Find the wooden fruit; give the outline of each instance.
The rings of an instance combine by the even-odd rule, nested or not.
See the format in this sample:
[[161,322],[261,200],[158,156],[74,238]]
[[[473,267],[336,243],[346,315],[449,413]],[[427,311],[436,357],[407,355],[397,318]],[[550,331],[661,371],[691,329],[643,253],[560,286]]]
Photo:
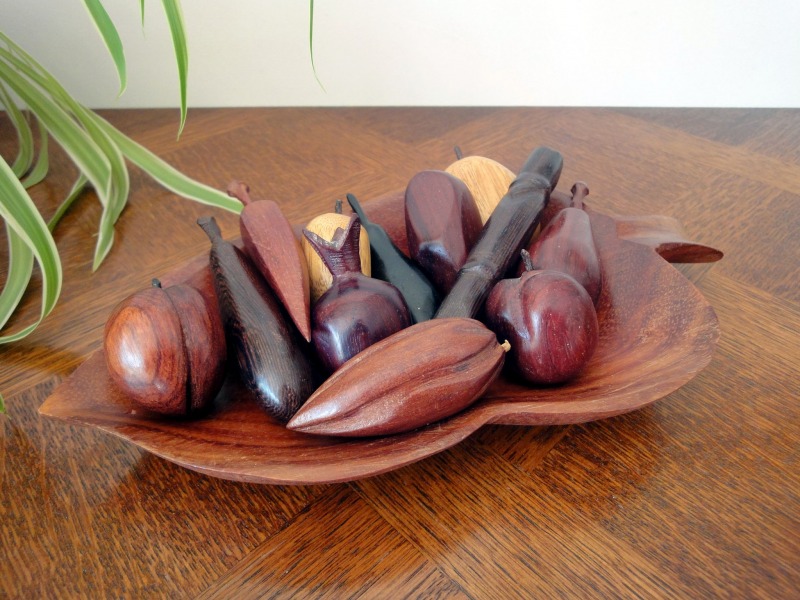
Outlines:
[[602,283],[601,268],[592,232],[590,218],[584,210],[574,207],[566,207],[555,216],[528,247],[528,265],[521,265],[520,274],[526,270],[556,270],[570,275],[584,287],[595,304],[598,300]]
[[[304,236],[301,240],[301,244],[308,268],[312,304],[317,301],[324,292],[331,287],[333,280],[333,275]],[[335,212],[325,213],[316,217],[306,224],[305,229],[328,241],[332,240],[337,229],[345,229],[349,222],[349,216],[342,214],[341,209],[342,201],[337,199]],[[371,276],[372,270],[370,244],[368,232],[362,229],[359,244],[359,251],[362,273],[367,276]]]
[[303,337],[309,342],[311,334],[310,313],[310,281],[307,262],[300,242],[295,235],[292,227],[276,202],[268,200],[252,201],[249,192],[249,188],[244,182],[234,181],[228,186],[228,195],[238,198],[245,206],[240,215],[240,231],[246,252],[264,277],[281,302]]
[[359,255],[360,221],[356,215],[352,215],[346,230],[338,230],[332,241],[328,242],[308,230],[304,230],[304,235],[333,275],[333,284],[314,305],[312,339],[317,355],[328,373],[332,373],[348,360],[376,342],[410,325],[412,321],[402,296],[398,290],[388,282],[365,276],[360,269]]
[[[343,482],[384,473],[434,455],[463,441],[487,425],[542,426],[589,422],[638,410],[659,400],[668,404],[681,396],[672,393],[695,377],[712,361],[719,338],[719,323],[712,306],[687,278],[657,254],[649,238],[640,244],[618,238],[618,220],[587,209],[604,269],[603,289],[597,311],[603,326],[596,353],[581,376],[556,387],[526,386],[501,375],[480,400],[453,417],[414,431],[377,440],[312,436],[293,431],[266,415],[255,403],[239,402],[243,394],[234,385],[219,394],[226,399],[215,411],[213,418],[171,424],[134,410],[130,397],[113,386],[101,350],[78,367],[39,408],[40,416],[113,434],[144,450],[204,475],[261,484],[313,484]],[[396,239],[405,239],[402,192],[369,201],[370,215]],[[176,267],[169,275],[171,281],[210,286],[207,254]],[[667,245],[679,253],[685,235],[676,233],[670,243],[671,221],[656,226],[660,247]],[[680,259],[708,261],[711,248],[698,255],[695,243],[690,244],[691,253]]]
[[486,223],[497,205],[506,194],[515,177],[514,173],[501,164],[489,158],[478,156],[469,156],[461,158],[448,166],[445,170],[464,182],[472,194],[480,213],[482,224]]
[[434,286],[421,270],[405,255],[395,245],[383,227],[369,220],[355,196],[347,193],[348,202],[360,219],[362,227],[368,231],[372,258],[373,277],[389,282],[400,291],[415,323],[430,319],[435,313],[438,303],[439,297]]
[[289,429],[312,434],[347,436],[371,436],[393,434],[411,430],[442,419],[460,411],[480,397],[501,372],[506,348],[498,343],[494,334],[481,323],[471,319],[442,319],[423,322],[403,330],[375,344],[348,362],[319,388],[287,425]]
[[581,372],[594,354],[599,338],[599,327],[594,305],[586,290],[573,277],[558,271],[528,270],[519,278],[502,280],[493,288],[486,303],[486,319],[489,326],[500,338],[509,340],[511,347],[508,359],[509,368],[528,382],[547,385],[562,383],[571,379]]
[[470,191],[462,181],[444,171],[428,170],[416,174],[410,181],[405,191],[404,208],[409,252],[411,257],[436,287],[439,294],[444,295],[451,289],[459,270],[466,260],[470,250],[479,237],[482,227],[480,214]]
[[541,228],[546,227],[549,223],[563,208],[572,207],[580,209],[584,209],[584,199],[589,193],[589,189],[585,182],[579,181],[574,183],[571,189],[571,193],[566,193],[559,190],[553,190],[545,207],[541,214],[539,222]]
[[196,289],[184,284],[163,288],[158,280],[153,280],[153,286],[135,293],[118,304],[109,317],[105,326],[104,345],[107,368],[115,385],[141,407],[160,414],[181,416],[194,413],[206,407],[218,393],[225,376],[226,345],[221,321],[216,311],[212,309]]
[[560,175],[563,161],[560,153],[545,147],[540,147],[533,151],[518,175],[484,227],[479,239],[472,249],[467,260],[461,269],[453,287],[438,309],[435,317],[475,317],[481,309],[493,285],[506,274],[533,233],[538,223],[539,216]]
[[198,222],[211,240],[210,265],[214,280],[214,287],[229,345],[235,354],[239,376],[247,389],[253,394],[257,402],[269,415],[282,422],[287,422],[313,391],[316,385],[311,363],[306,353],[308,345],[290,323],[281,306],[253,264],[244,253],[221,237],[221,233],[213,217],[200,218]]

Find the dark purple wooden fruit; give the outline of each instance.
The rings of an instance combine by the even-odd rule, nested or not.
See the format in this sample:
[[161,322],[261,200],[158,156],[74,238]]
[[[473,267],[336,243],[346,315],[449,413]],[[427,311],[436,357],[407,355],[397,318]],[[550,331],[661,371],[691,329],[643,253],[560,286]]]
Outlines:
[[464,182],[444,171],[428,170],[416,174],[410,181],[406,189],[404,207],[409,252],[412,259],[416,262],[442,295],[450,291],[460,268],[466,260],[470,250],[479,237],[483,226],[478,208],[469,189]]
[[513,371],[528,382],[538,384],[556,384],[570,380],[580,373],[593,355],[599,339],[599,328],[595,308],[586,290],[573,277],[557,271],[527,271],[519,278],[502,280],[492,289],[485,306],[487,324],[499,338],[508,340],[511,346],[506,362]]
[[339,229],[330,243],[307,229],[302,232],[333,275],[333,284],[316,302],[312,311],[312,343],[322,364],[330,374],[351,358],[371,345],[412,324],[411,316],[402,295],[397,288],[388,282],[368,277],[361,272],[359,251],[360,221],[357,215],[353,215],[346,230]]
[[246,254],[224,239],[213,216],[197,220],[211,241],[210,266],[214,282],[214,287],[229,345],[234,352],[239,375],[246,388],[253,394],[257,402],[269,415],[282,422],[288,421],[316,388],[316,379],[307,352],[308,346],[283,310],[281,305]]
[[593,236],[589,215],[582,208],[568,207],[561,210],[540,233],[528,248],[531,266],[521,265],[519,271],[520,275],[525,270],[556,270],[570,275],[584,287],[596,305],[602,286],[601,267]]

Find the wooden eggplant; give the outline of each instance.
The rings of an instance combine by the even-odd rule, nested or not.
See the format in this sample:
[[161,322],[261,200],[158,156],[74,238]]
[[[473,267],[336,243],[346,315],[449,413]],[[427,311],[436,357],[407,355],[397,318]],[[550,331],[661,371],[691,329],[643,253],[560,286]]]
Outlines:
[[480,213],[471,193],[465,183],[445,171],[427,170],[413,176],[405,190],[404,209],[409,252],[411,257],[436,287],[438,292],[443,295],[451,289],[459,270],[466,260],[470,250],[480,235],[482,224]]
[[[309,274],[312,306],[333,283],[333,277],[330,271],[310,244],[304,235],[301,239],[301,246],[306,259]],[[334,212],[326,213],[317,216],[306,224],[305,229],[328,241],[332,240],[337,229],[346,229],[349,222],[349,216],[342,214],[341,205],[341,200],[336,200]],[[361,272],[367,276],[372,275],[370,242],[368,232],[362,228],[360,235],[359,250],[361,265]]]
[[332,373],[348,360],[373,344],[398,331],[411,325],[411,318],[402,295],[393,285],[385,281],[365,276],[361,271],[359,256],[360,221],[357,215],[352,215],[346,230],[339,229],[330,243],[306,229],[304,235],[333,275],[333,284],[315,303],[312,316],[312,341],[318,356],[328,373]]
[[481,396],[501,372],[508,344],[499,345],[496,336],[480,322],[470,319],[439,319],[416,324],[380,341],[346,363],[321,386],[287,425],[290,429],[313,434],[343,436],[377,436],[404,432],[444,419],[466,408]]
[[240,231],[246,252],[269,284],[304,338],[309,342],[311,334],[310,313],[310,281],[307,262],[299,240],[295,236],[292,226],[286,218],[276,202],[268,200],[252,201],[249,192],[249,188],[244,182],[234,181],[228,187],[228,195],[238,198],[245,206],[240,215]]
[[540,214],[548,199],[550,192],[556,185],[562,169],[562,155],[556,151],[543,146],[534,150],[485,225],[479,239],[472,249],[467,260],[459,272],[455,284],[438,309],[435,317],[475,317],[481,309],[493,285],[505,275],[518,258],[520,251],[528,242],[537,225]]
[[192,415],[206,408],[217,394],[223,382],[225,373],[226,347],[222,323],[218,314],[197,289],[184,284],[163,288],[158,280],[154,278],[152,287],[136,292],[118,304],[107,320],[104,333],[104,350],[109,374],[116,387],[137,405],[155,413],[174,416]]
[[448,166],[445,170],[464,182],[471,192],[480,213],[482,224],[486,223],[497,205],[507,192],[515,177],[514,173],[503,165],[489,158],[478,156],[459,157],[458,160]]
[[593,236],[589,215],[583,210],[573,206],[562,209],[541,231],[527,249],[531,265],[521,267],[519,271],[520,276],[525,270],[555,270],[571,276],[584,287],[595,305],[600,295],[602,283],[601,267]]
[[245,253],[223,239],[214,217],[205,217],[197,221],[211,240],[210,263],[216,293],[229,346],[235,356],[239,375],[246,388],[252,392],[260,406],[278,421],[287,422],[316,388],[312,365],[306,353],[307,345],[285,315],[280,304]]
[[359,218],[362,226],[368,232],[371,251],[372,276],[391,283],[400,291],[410,312],[413,323],[421,322],[432,318],[437,308],[438,296],[434,286],[418,267],[395,246],[386,232],[381,226],[369,221],[355,195],[347,194],[348,203]]

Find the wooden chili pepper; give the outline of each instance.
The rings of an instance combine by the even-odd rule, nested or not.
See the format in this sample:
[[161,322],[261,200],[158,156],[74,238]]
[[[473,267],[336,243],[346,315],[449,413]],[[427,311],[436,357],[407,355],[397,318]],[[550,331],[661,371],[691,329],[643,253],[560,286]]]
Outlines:
[[371,250],[372,277],[386,281],[394,285],[401,293],[409,309],[412,320],[416,323],[430,319],[435,313],[438,301],[438,295],[432,283],[393,243],[383,227],[368,220],[355,195],[347,194],[348,201],[354,212],[358,215],[362,225],[368,231]]

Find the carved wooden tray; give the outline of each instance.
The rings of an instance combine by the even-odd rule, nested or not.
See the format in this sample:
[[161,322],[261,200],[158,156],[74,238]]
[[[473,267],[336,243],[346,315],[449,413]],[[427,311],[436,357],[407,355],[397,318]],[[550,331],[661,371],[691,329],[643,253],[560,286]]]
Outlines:
[[[710,362],[719,334],[716,314],[698,290],[659,254],[675,262],[711,262],[723,256],[718,250],[689,241],[675,220],[665,217],[611,217],[589,210],[603,269],[604,287],[598,306],[600,341],[596,352],[582,376],[566,385],[549,388],[530,388],[502,378],[491,387],[485,397],[465,411],[446,420],[409,433],[370,439],[347,439],[312,436],[288,430],[264,414],[232,380],[226,384],[210,414],[195,420],[164,419],[136,410],[110,383],[102,350],[89,357],[38,409],[42,415],[96,428],[118,436],[150,452],[178,464],[212,476],[241,481],[276,484],[305,484],[341,482],[379,474],[418,461],[455,445],[486,424],[543,425],[581,423],[631,412],[666,396],[689,381]],[[394,193],[365,205],[370,219],[383,224],[401,248],[405,248],[401,195]],[[207,258],[202,256],[162,279],[166,285],[182,280],[209,289]]]

